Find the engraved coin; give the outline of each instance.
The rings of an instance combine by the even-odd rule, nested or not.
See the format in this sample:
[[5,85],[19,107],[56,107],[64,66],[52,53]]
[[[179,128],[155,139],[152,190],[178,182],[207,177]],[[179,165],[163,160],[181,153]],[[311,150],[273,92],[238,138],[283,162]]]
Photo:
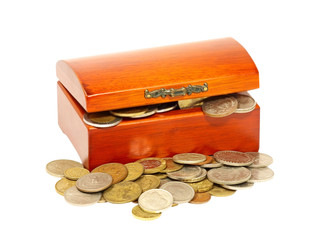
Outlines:
[[162,113],[170,111],[176,108],[178,104],[176,103],[178,102],[171,102],[167,103],[163,103],[158,105],[157,113]]
[[197,107],[201,107],[203,103],[204,99],[206,99],[206,97],[202,98],[200,98],[190,99],[182,100],[178,101],[178,105],[180,109],[184,109]]
[[98,172],[96,173],[91,173],[83,176],[77,180],[76,185],[76,186],[80,191],[90,193],[99,192],[104,190],[109,187],[112,183],[112,176],[106,173]]
[[137,161],[135,161],[143,165],[144,169],[144,173],[146,174],[150,174],[159,172],[166,168],[166,162],[164,159],[160,158],[144,158]]
[[227,150],[225,151],[219,151],[214,154],[214,158],[219,162],[229,166],[247,166],[253,163],[254,159],[250,156],[245,153],[234,151]]
[[203,168],[201,168],[201,172],[199,176],[192,178],[180,180],[184,182],[191,183],[198,182],[205,179],[207,175],[207,171]]
[[253,157],[254,159],[253,163],[248,167],[253,168],[267,167],[273,163],[273,158],[270,156],[266,154],[257,152],[247,152],[245,153]]
[[202,162],[198,163],[194,163],[190,165],[202,166],[206,164],[210,164],[213,160],[213,157],[208,155],[206,155],[206,160]]
[[120,182],[115,184],[103,191],[103,196],[107,202],[114,203],[126,203],[134,201],[139,197],[142,192],[141,188],[137,183],[129,181],[125,181],[127,182]]
[[101,172],[110,174],[113,180],[113,184],[117,183],[121,181],[126,178],[128,174],[128,170],[127,169],[123,164],[119,163],[108,163],[97,167],[91,171],[92,173]]
[[212,189],[207,192],[213,196],[218,197],[226,197],[232,195],[237,191],[233,190],[226,189],[220,186],[216,185],[214,185]]
[[250,170],[244,167],[230,167],[225,166],[218,168],[214,168],[208,171],[207,175],[208,179],[214,183],[230,185],[239,184],[245,182],[249,180],[251,176],[251,174]]
[[174,199],[171,193],[165,190],[161,189],[151,189],[141,194],[138,200],[139,205],[144,211],[156,213],[161,212],[171,207],[173,203]]
[[111,113],[112,114],[119,117],[133,117],[137,116],[142,115],[148,111],[148,106],[143,106],[139,107],[129,108],[114,110],[110,111]]
[[123,181],[133,181],[137,179],[144,173],[144,169],[143,165],[137,162],[133,162],[131,163],[125,164],[125,168],[126,167],[128,171],[128,175],[127,176]]
[[177,154],[173,156],[173,161],[177,163],[184,164],[191,164],[198,163],[206,161],[207,158],[206,155],[201,154],[197,153],[180,153],[182,154]]
[[236,111],[238,103],[236,99],[237,98],[235,98],[231,96],[227,95],[225,96],[221,96],[211,97],[205,100],[202,106],[202,109],[205,115],[212,117],[224,117],[230,115]]
[[148,110],[143,114],[135,116],[131,116],[131,118],[141,118],[148,117],[155,114],[157,111],[158,110],[157,105],[150,105],[152,106],[148,106]]
[[166,162],[166,168],[160,171],[161,173],[165,173],[172,172],[180,170],[183,166],[182,164],[175,163],[171,157],[167,157],[169,158],[163,158]]
[[160,184],[160,179],[158,177],[151,175],[143,175],[138,179],[134,182],[137,183],[141,188],[143,193],[144,192],[148,190],[157,188]]
[[253,111],[255,109],[256,103],[254,99],[250,96],[249,95],[237,94],[233,94],[233,98],[234,97],[237,99],[238,103],[237,108],[235,112],[238,113],[245,113]]
[[157,213],[152,213],[144,211],[139,205],[135,205],[137,206],[133,207],[132,212],[133,216],[138,219],[147,221],[156,219],[160,217],[161,216],[161,212]]
[[78,190],[76,186],[73,186],[65,191],[65,195],[64,196],[66,201],[71,204],[73,205],[80,206],[88,206],[98,202],[100,199],[102,194],[101,192],[95,193],[85,193]]
[[213,158],[211,163],[201,165],[201,167],[206,168],[217,168],[222,166],[222,163],[218,162]]
[[61,178],[55,185],[56,192],[63,196],[66,190],[76,185],[76,181],[70,180],[66,178]]
[[75,168],[70,168],[65,171],[64,173],[65,177],[71,180],[77,180],[81,177],[85,175],[90,173],[89,170],[86,169],[82,167],[73,167]]
[[183,168],[177,171],[173,172],[171,172],[167,173],[167,176],[172,179],[176,180],[180,180],[191,179],[199,176],[202,172],[201,168],[198,166],[184,166]]
[[171,193],[173,197],[173,203],[177,204],[186,203],[193,199],[195,192],[192,187],[185,183],[176,181],[171,181],[173,182],[169,182],[161,186],[161,189],[165,190]]
[[195,193],[194,198],[188,203],[197,204],[201,204],[209,202],[211,198],[211,194],[210,194],[207,192],[203,192],[201,193]]
[[270,168],[266,167],[262,168],[249,168],[251,173],[251,178],[247,181],[250,182],[261,182],[269,180],[273,178],[274,174],[274,173]]
[[254,184],[255,183],[245,182],[244,183],[232,185],[220,185],[224,188],[232,190],[239,190],[251,188]]
[[206,178],[206,179],[203,180],[198,182],[192,183],[188,183],[194,190],[194,191],[199,193],[204,192],[206,192],[213,188],[213,183]]
[[122,120],[122,118],[114,116],[108,111],[103,111],[105,112],[87,113],[85,113],[83,119],[84,122],[88,125],[98,128],[106,128],[115,126],[119,124]]
[[50,162],[46,165],[46,169],[49,174],[58,177],[64,177],[64,173],[67,169],[75,167],[83,167],[81,163],[72,160],[64,159],[58,159],[60,160],[55,160]]

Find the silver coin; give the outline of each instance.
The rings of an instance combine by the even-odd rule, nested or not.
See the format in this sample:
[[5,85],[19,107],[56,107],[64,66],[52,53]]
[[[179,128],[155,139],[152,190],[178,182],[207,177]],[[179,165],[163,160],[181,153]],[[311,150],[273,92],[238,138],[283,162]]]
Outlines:
[[76,186],[80,191],[90,193],[99,192],[104,190],[109,187],[112,183],[113,180],[111,175],[107,173],[97,172],[95,173],[90,173],[79,178],[76,183]]
[[201,168],[201,174],[198,176],[193,178],[187,179],[185,179],[181,180],[181,181],[189,183],[193,183],[201,181],[206,178],[207,174],[207,171],[203,168]]
[[171,207],[173,203],[173,197],[171,193],[165,190],[161,189],[150,189],[141,194],[138,200],[138,203],[141,208],[146,211],[156,213],[161,212]]
[[253,187],[254,183],[246,182],[244,182],[244,183],[232,185],[224,185],[226,184],[220,185],[223,187],[230,190],[240,190],[247,189]]
[[193,188],[189,185],[185,183],[176,181],[172,181],[174,182],[169,182],[161,186],[161,189],[163,189],[171,193],[173,197],[173,203],[177,204],[186,203],[192,200],[195,194],[195,192]]
[[163,103],[158,105],[157,113],[162,113],[170,111],[176,108],[178,104],[176,103],[178,102],[171,102],[167,103]]
[[[83,121],[88,125],[98,128],[106,128],[115,126],[119,124],[122,120],[122,118],[121,117],[117,117],[112,115],[108,112],[106,114],[108,115],[105,115],[105,119],[103,119],[103,115],[100,115],[102,113],[98,112],[100,113],[85,113],[83,117]],[[95,119],[91,116],[94,114],[99,114],[100,116],[97,117],[97,119],[100,118],[99,122],[95,121],[92,120]]]
[[245,113],[253,111],[255,109],[256,103],[254,99],[251,96],[242,94],[233,94],[233,98],[234,97],[237,99],[238,103],[237,109],[236,109],[235,113]]
[[225,166],[218,168],[214,168],[208,171],[207,176],[210,181],[214,183],[229,185],[239,184],[248,181],[248,180],[251,176],[251,174],[250,170],[245,167],[230,167]]
[[65,191],[64,196],[65,200],[69,203],[73,205],[80,206],[88,206],[98,202],[101,198],[102,194],[101,192],[95,193],[85,193],[78,190],[76,186],[73,186]]
[[174,162],[182,164],[191,164],[200,163],[206,161],[207,158],[206,155],[201,154],[197,153],[180,153],[182,154],[177,154],[172,157],[174,158],[172,158]]
[[202,172],[201,168],[198,166],[185,166],[178,171],[172,172],[167,173],[167,176],[172,179],[176,180],[180,180],[191,179],[199,176]]
[[269,180],[273,178],[274,174],[274,173],[270,168],[266,167],[262,168],[249,168],[250,172],[251,172],[251,176],[248,182],[261,182]]
[[141,118],[148,117],[155,114],[156,113],[158,108],[157,109],[157,105],[150,105],[152,106],[148,106],[148,108],[147,112],[144,113],[140,115],[135,116],[131,116],[130,118],[137,119],[137,118]]
[[249,166],[249,167],[254,168],[266,167],[272,164],[273,162],[273,158],[270,156],[266,154],[257,152],[246,152],[246,153],[254,158],[254,162],[250,165]]
[[80,163],[72,160],[66,159],[60,159],[49,162],[46,166],[46,170],[50,175],[58,177],[64,177],[64,173],[67,169],[75,167],[82,167],[84,166]]
[[160,183],[159,188],[163,185],[168,182],[170,182],[175,181],[169,178],[162,178],[164,179],[160,179]]

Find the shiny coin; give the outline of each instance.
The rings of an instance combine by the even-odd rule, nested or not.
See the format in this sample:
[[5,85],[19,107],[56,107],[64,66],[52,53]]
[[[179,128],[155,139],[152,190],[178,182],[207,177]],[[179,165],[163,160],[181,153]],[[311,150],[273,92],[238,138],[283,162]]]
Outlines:
[[171,193],[165,190],[161,189],[151,189],[141,194],[138,200],[139,205],[144,211],[156,213],[161,212],[171,207],[174,201],[173,197]]
[[249,180],[251,176],[251,174],[250,170],[244,167],[230,167],[225,166],[218,168],[214,168],[208,171],[207,176],[209,180],[215,183],[222,184],[230,185],[239,184],[245,182]]
[[58,159],[60,160],[55,160],[50,162],[46,165],[46,169],[49,174],[58,177],[64,177],[64,173],[67,169],[75,167],[83,167],[81,163],[72,160],[62,159]]
[[196,107],[201,107],[201,106],[203,103],[204,99],[207,99],[205,98],[197,98],[193,99],[189,99],[183,100],[178,101],[178,105],[180,109],[184,109]]
[[184,164],[191,164],[198,163],[206,161],[207,158],[206,155],[201,154],[197,153],[180,153],[182,154],[177,154],[173,156],[173,161],[177,163]]
[[159,172],[164,169],[166,168],[166,161],[161,158],[144,158],[137,161],[135,161],[143,165],[144,169],[144,173],[146,174],[150,174]]
[[103,191],[103,196],[107,202],[114,203],[125,203],[135,201],[139,197],[142,192],[141,188],[138,184],[134,182],[127,181],[125,182],[120,182],[116,184],[115,184]]
[[172,172],[180,170],[183,166],[182,164],[175,163],[171,157],[167,158],[163,158],[166,162],[166,168],[160,171],[161,173],[165,173]]
[[157,213],[152,213],[144,211],[139,205],[135,205],[137,206],[133,207],[132,212],[133,216],[138,219],[147,221],[156,219],[160,217],[161,216],[161,212]]
[[157,106],[158,105],[150,105],[152,106],[148,106],[148,110],[143,114],[141,115],[133,116],[130,118],[141,118],[148,117],[156,113],[158,109]]
[[227,95],[225,96],[221,96],[211,97],[205,100],[202,106],[202,109],[205,115],[212,117],[224,117],[230,115],[236,111],[238,103],[236,99],[237,98],[235,98],[231,96]]
[[106,112],[87,113],[84,114],[83,121],[88,125],[99,128],[106,128],[115,126],[119,124],[122,120],[122,118],[114,116],[108,111]]
[[213,157],[211,156],[206,155],[206,160],[202,162],[198,163],[191,164],[191,165],[202,166],[206,164],[210,164],[213,160]]
[[244,183],[232,185],[222,185],[222,187],[227,189],[234,190],[239,190],[251,188],[254,184],[255,183],[245,182]]
[[207,192],[203,192],[201,193],[195,193],[194,198],[188,203],[197,204],[201,204],[209,202],[211,198],[211,194],[210,194]]
[[125,164],[125,168],[126,167],[128,171],[128,175],[127,176],[123,181],[133,181],[137,179],[144,173],[144,169],[143,165],[137,162],[135,162],[131,163]]
[[123,164],[117,163],[108,163],[97,167],[91,171],[92,173],[101,172],[110,174],[113,180],[113,184],[117,183],[121,181],[126,178],[128,174],[128,170],[127,169]]
[[207,192],[213,196],[218,197],[226,197],[232,195],[237,191],[233,190],[226,189],[220,186],[216,185],[214,185],[212,189]]
[[182,180],[195,178],[199,176],[202,172],[201,168],[198,166],[184,166],[183,168],[177,171],[173,172],[171,172],[167,173],[167,176],[172,179],[177,180]]
[[111,113],[112,114],[119,117],[134,117],[142,115],[148,111],[148,106],[140,106],[142,107],[127,108],[123,109],[115,110],[110,111]]
[[237,108],[235,112],[238,113],[245,113],[253,111],[255,109],[256,103],[254,99],[250,96],[249,95],[237,94],[233,94],[233,98],[234,97],[237,99],[238,103]]
[[156,173],[152,175],[154,176],[160,179],[160,180],[166,178],[167,178],[167,174],[165,173]]
[[56,192],[63,196],[66,190],[76,185],[76,181],[70,180],[66,178],[63,178],[59,180],[55,185]]
[[188,183],[194,190],[194,191],[199,193],[204,192],[206,192],[212,189],[213,187],[213,183],[207,179],[205,179],[203,180],[198,182],[192,183]]
[[102,194],[100,193],[102,192],[96,193],[85,193],[78,190],[76,186],[74,186],[65,191],[65,195],[64,196],[66,201],[71,204],[73,205],[80,206],[88,206],[98,202],[100,199]]
[[210,163],[201,165],[201,167],[206,168],[217,168],[222,166],[222,163],[218,162],[213,158],[212,162]]
[[273,158],[270,156],[266,154],[257,152],[249,152],[245,153],[248,154],[254,158],[254,160],[252,164],[248,166],[251,168],[255,168],[266,167],[272,164],[273,162]]
[[269,180],[273,178],[274,174],[274,173],[270,168],[266,167],[262,168],[249,168],[251,172],[251,178],[247,181],[250,182],[261,182]]
[[65,177],[71,180],[77,180],[81,177],[85,175],[90,173],[89,170],[86,169],[82,167],[73,167],[75,168],[70,168],[65,171],[64,173]]
[[134,182],[137,183],[141,188],[143,193],[144,192],[148,190],[157,188],[160,184],[160,179],[158,177],[151,175],[143,175],[138,179]]
[[106,173],[98,172],[96,173],[92,173],[85,175],[77,180],[76,185],[76,186],[80,191],[90,193],[99,192],[104,190],[109,187],[112,183],[112,176]]
[[173,203],[177,204],[186,203],[193,199],[195,192],[192,187],[185,183],[176,181],[171,181],[173,182],[169,182],[161,186],[161,189],[165,190],[171,193],[173,197]]
[[247,166],[253,163],[254,159],[245,153],[234,151],[227,150],[225,151],[219,151],[214,154],[214,158],[219,162],[226,165],[231,166]]
[[201,181],[205,179],[207,175],[207,171],[203,168],[201,168],[201,172],[199,176],[193,178],[185,179],[181,180],[181,181],[189,183],[193,183]]
[[167,103],[163,103],[158,105],[157,113],[162,113],[170,111],[176,108],[178,104],[176,103],[178,102],[171,102]]

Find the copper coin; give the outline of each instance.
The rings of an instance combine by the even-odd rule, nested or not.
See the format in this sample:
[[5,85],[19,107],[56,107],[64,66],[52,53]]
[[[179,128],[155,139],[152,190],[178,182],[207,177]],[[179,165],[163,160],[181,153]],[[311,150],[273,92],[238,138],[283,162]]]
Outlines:
[[123,164],[117,163],[108,163],[97,167],[91,171],[92,173],[101,172],[110,174],[113,180],[112,184],[114,184],[119,182],[126,178],[128,174],[128,170],[127,169]]
[[83,121],[88,125],[98,128],[103,128],[112,127],[118,125],[122,120],[122,118],[114,116],[108,111],[107,112],[103,112],[89,113],[84,114]]
[[202,109],[205,115],[212,117],[224,117],[230,115],[236,111],[238,103],[236,99],[237,98],[235,98],[231,96],[228,95],[224,96],[219,96],[211,97],[205,100],[202,106]]
[[167,157],[169,158],[163,158],[166,162],[166,168],[160,171],[161,173],[165,173],[172,172],[180,170],[183,166],[182,164],[175,163],[171,157]]
[[208,171],[207,176],[210,181],[214,183],[230,185],[239,184],[245,182],[249,180],[251,176],[251,174],[250,170],[244,167],[230,167],[225,166],[218,168],[214,168]]
[[194,198],[188,203],[197,204],[201,204],[209,202],[211,198],[211,194],[210,194],[207,192],[203,192],[201,193],[195,193]]
[[112,178],[110,174],[99,172],[95,172],[97,173],[91,173],[83,176],[77,180],[76,185],[76,186],[80,191],[89,193],[93,193],[102,191],[109,187],[112,183]]
[[202,166],[203,165],[212,163],[213,159],[213,157],[208,155],[206,155],[206,160],[202,162],[198,163],[191,164],[191,165]]
[[248,167],[253,168],[267,167],[273,163],[273,158],[270,156],[266,154],[257,152],[247,152],[245,153],[253,157],[254,159],[253,163]]
[[176,180],[180,180],[191,179],[199,176],[202,172],[201,168],[198,166],[184,166],[183,168],[177,171],[173,172],[171,172],[167,173],[167,176],[172,179]]
[[235,112],[238,113],[245,113],[250,112],[254,110],[256,105],[256,102],[251,96],[242,94],[234,94],[233,97],[235,97],[237,99],[238,103],[237,108]]
[[251,178],[247,181],[250,182],[261,182],[269,180],[273,178],[274,174],[274,173],[270,168],[266,167],[262,168],[249,168],[251,172]]
[[184,164],[191,164],[200,163],[206,161],[207,158],[206,155],[201,154],[197,153],[180,153],[182,154],[177,154],[173,156],[173,161],[177,163]]
[[229,166],[247,166],[253,163],[254,159],[245,153],[240,152],[236,151],[227,150],[225,151],[219,151],[214,154],[214,158],[219,162]]
[[166,162],[164,159],[160,158],[144,158],[137,161],[135,162],[138,162],[143,165],[144,169],[144,173],[146,174],[150,174],[159,172],[166,168]]

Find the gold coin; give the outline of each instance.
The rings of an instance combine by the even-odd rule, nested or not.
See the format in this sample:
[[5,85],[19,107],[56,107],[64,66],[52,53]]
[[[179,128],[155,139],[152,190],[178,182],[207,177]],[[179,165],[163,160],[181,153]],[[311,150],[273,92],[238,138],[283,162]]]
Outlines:
[[237,94],[233,94],[233,98],[234,97],[237,99],[238,103],[237,108],[235,112],[238,113],[245,113],[250,112],[254,110],[256,105],[256,101],[250,96],[249,95]]
[[128,174],[128,170],[127,169],[123,164],[119,163],[108,163],[97,167],[91,171],[92,173],[101,172],[110,174],[113,180],[112,184],[118,183],[119,182],[126,178]]
[[76,186],[80,191],[89,193],[93,193],[102,191],[109,187],[112,183],[112,178],[110,174],[98,172],[96,173],[91,173],[83,176],[77,180],[76,185]]
[[138,204],[137,206],[136,206],[132,209],[132,213],[134,217],[138,219],[147,221],[149,220],[153,220],[159,218],[161,216],[161,212],[157,213],[153,213],[147,212],[142,209],[141,208]]
[[101,198],[101,192],[95,193],[85,193],[78,190],[76,186],[73,186],[65,191],[65,195],[64,196],[66,201],[71,204],[73,205],[80,206],[86,206],[91,205],[98,202]]
[[157,109],[157,105],[150,105],[152,106],[148,106],[148,110],[143,114],[135,116],[130,117],[132,118],[141,118],[148,117],[155,114],[156,113],[158,108]]
[[178,104],[180,109],[184,109],[196,107],[201,107],[203,103],[204,99],[206,99],[206,97],[202,98],[200,98],[190,99],[182,100],[178,101]]
[[140,107],[129,108],[114,110],[110,111],[113,115],[121,117],[135,117],[141,115],[142,115],[148,111],[148,106],[142,106]]
[[236,99],[234,97],[227,95],[223,96],[219,96],[211,97],[205,100],[202,106],[202,109],[205,115],[212,117],[224,117],[230,115],[236,111],[238,103]]
[[154,176],[160,179],[160,180],[166,178],[167,178],[167,174],[165,173],[156,173],[152,175]]
[[207,192],[214,196],[219,197],[226,197],[231,195],[235,193],[237,191],[233,190],[229,190],[222,187],[218,185],[214,185],[212,189]]
[[165,173],[172,172],[180,170],[183,166],[182,164],[175,163],[171,157],[167,158],[163,158],[166,162],[166,168],[160,171],[161,173]]
[[46,165],[46,169],[49,174],[58,177],[64,177],[64,173],[67,169],[75,167],[82,167],[84,166],[80,163],[72,160],[64,159],[58,159],[60,160],[55,160],[50,162]]
[[177,154],[173,156],[173,161],[177,163],[186,164],[191,164],[198,163],[206,161],[207,158],[206,155],[201,154],[197,153],[180,153],[182,154]]
[[213,183],[206,178],[206,179],[203,180],[198,182],[192,183],[188,183],[195,191],[196,192],[200,193],[202,192],[206,192],[212,189],[213,187]]
[[144,192],[148,190],[157,188],[160,184],[160,179],[158,177],[151,175],[142,175],[140,178],[135,181],[135,183],[139,184],[142,190],[142,192]]
[[194,198],[188,203],[197,204],[201,204],[209,202],[211,198],[211,194],[210,194],[207,192],[203,192],[201,193],[195,193]]
[[166,168],[166,162],[164,159],[160,158],[145,158],[135,161],[138,162],[143,165],[144,169],[144,173],[147,174],[151,174],[159,172],[164,169]]
[[103,191],[103,196],[107,202],[116,203],[125,203],[135,201],[139,197],[142,192],[141,188],[137,183],[129,181],[125,181],[127,182],[120,182],[113,185],[107,189]]
[[75,168],[70,168],[65,171],[64,173],[65,177],[71,180],[77,180],[81,177],[85,175],[90,173],[89,170],[86,169],[82,167],[73,167]]
[[93,126],[99,128],[103,128],[115,126],[119,124],[122,120],[122,118],[113,116],[109,111],[103,111],[105,112],[88,113],[84,114],[83,121],[88,125]]
[[76,185],[76,181],[70,180],[66,178],[63,178],[59,180],[55,185],[56,192],[63,196],[65,191],[71,187],[75,186]]
[[123,181],[133,181],[137,179],[144,173],[144,169],[143,165],[137,162],[135,162],[131,163],[125,164],[125,168],[126,167],[128,171],[128,175],[127,176]]

